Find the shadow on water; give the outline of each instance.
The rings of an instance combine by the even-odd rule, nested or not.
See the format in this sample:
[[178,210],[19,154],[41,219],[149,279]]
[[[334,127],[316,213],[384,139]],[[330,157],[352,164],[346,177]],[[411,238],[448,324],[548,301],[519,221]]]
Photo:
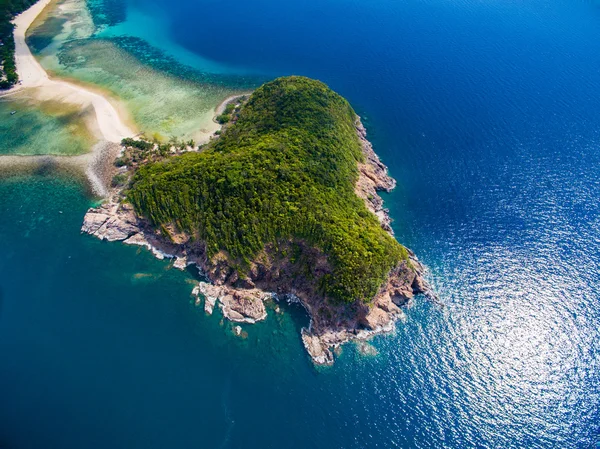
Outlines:
[[38,162],[37,166],[33,167],[33,174],[40,176],[51,176],[57,171],[58,167],[57,162],[53,158],[49,157],[42,157]]
[[191,264],[186,266],[185,271],[195,280],[199,282],[205,281],[204,282],[208,281],[208,280],[205,276],[201,274],[199,269],[195,264]]
[[25,176],[36,176],[51,179],[49,178],[63,177],[74,181],[78,183],[84,191],[87,196],[91,198],[97,197],[85,171],[89,164],[90,154],[85,154],[76,156],[38,155],[0,155],[0,180]]

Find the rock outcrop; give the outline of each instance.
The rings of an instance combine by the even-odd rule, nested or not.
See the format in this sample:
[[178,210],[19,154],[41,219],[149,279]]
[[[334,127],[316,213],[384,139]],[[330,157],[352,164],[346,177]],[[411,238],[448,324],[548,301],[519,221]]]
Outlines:
[[272,295],[256,288],[252,289],[239,290],[226,285],[216,285],[205,282],[200,282],[193,292],[197,296],[201,294],[205,299],[205,312],[211,315],[215,305],[218,301],[225,317],[231,321],[236,322],[254,323],[265,319],[267,315],[264,301],[270,298]]
[[378,195],[377,191],[384,191],[389,192],[395,188],[396,182],[393,178],[389,176],[387,168],[381,161],[373,149],[372,144],[366,139],[366,130],[358,117],[356,123],[357,134],[360,140],[365,161],[358,164],[359,174],[359,178],[355,187],[355,193],[365,201],[367,208],[377,216],[385,230],[392,234],[391,221],[387,209],[384,209],[382,198]]

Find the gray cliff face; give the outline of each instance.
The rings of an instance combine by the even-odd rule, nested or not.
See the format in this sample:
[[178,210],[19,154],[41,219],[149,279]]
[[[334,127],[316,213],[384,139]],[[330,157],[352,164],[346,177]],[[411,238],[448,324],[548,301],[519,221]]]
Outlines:
[[[369,304],[359,301],[349,304],[333,303],[322,296],[316,288],[314,280],[331,271],[326,256],[298,241],[292,243],[301,245],[312,261],[308,276],[305,267],[298,267],[287,258],[275,256],[269,247],[253,261],[247,276],[242,276],[229,266],[225,255],[219,254],[208,261],[202,243],[190,243],[188,236],[171,232],[171,242],[167,240],[144,220],[138,217],[131,206],[120,202],[120,192],[115,190],[109,200],[99,207],[90,209],[85,216],[82,231],[102,239],[148,247],[157,258],[175,258],[174,266],[183,270],[188,264],[195,264],[211,282],[201,282],[193,291],[199,305],[203,296],[205,312],[211,314],[217,303],[228,320],[243,323],[252,323],[265,319],[267,314],[264,302],[272,299],[289,298],[301,302],[311,319],[310,327],[302,330],[302,339],[305,347],[316,364],[332,364],[334,359],[332,349],[348,341],[365,339],[375,334],[392,330],[396,320],[403,316],[401,308],[417,294],[430,292],[423,276],[426,269],[409,249],[409,260],[402,262],[390,272],[387,280]],[[365,202],[366,206],[379,218],[382,228],[392,234],[388,212],[377,192],[382,190],[389,191],[395,187],[395,180],[389,176],[386,166],[381,162],[366,138],[366,131],[357,117],[356,127],[364,155],[364,162],[358,164],[359,174],[355,191]]]
[[355,126],[356,125],[357,133],[362,147],[362,151],[365,158],[364,162],[358,164],[359,174],[359,178],[355,187],[355,193],[365,201],[367,208],[377,216],[385,230],[392,234],[391,220],[388,214],[388,210],[383,208],[383,200],[376,192],[383,191],[389,192],[394,189],[396,185],[396,181],[389,176],[387,167],[382,163],[377,155],[374,151],[371,144],[366,137],[366,130],[358,117]]

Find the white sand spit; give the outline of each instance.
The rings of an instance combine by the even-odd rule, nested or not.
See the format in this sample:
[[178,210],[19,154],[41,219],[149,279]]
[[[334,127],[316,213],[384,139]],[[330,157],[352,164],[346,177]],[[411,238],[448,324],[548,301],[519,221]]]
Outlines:
[[135,134],[122,121],[113,105],[104,96],[71,83],[63,81],[51,79],[43,68],[34,57],[26,43],[25,36],[28,29],[32,23],[48,4],[52,0],[39,0],[38,2],[14,19],[15,29],[14,33],[15,43],[15,59],[20,82],[12,91],[17,91],[25,88],[48,87],[56,94],[77,98],[79,103],[83,105],[91,104],[95,111],[99,129],[104,140],[117,143],[126,137],[130,137]]

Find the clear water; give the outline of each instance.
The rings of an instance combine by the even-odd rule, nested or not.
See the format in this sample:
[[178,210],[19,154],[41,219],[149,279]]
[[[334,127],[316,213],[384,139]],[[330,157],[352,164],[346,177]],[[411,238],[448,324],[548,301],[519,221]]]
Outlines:
[[49,154],[72,155],[81,154],[87,152],[95,140],[87,125],[90,111],[52,101],[39,102],[30,95],[31,91],[0,98],[0,155],[28,155]]
[[222,3],[186,0],[130,1],[128,5],[160,15],[175,46],[215,63],[271,75],[296,73],[320,78],[348,98],[364,118],[376,148],[400,184],[387,198],[398,239],[410,246],[431,269],[431,278],[445,307],[418,300],[392,336],[378,337],[372,343],[379,355],[367,357],[348,344],[332,368],[315,370],[303,351],[297,331],[307,319],[295,308],[255,326],[243,326],[249,337],[237,339],[219,316],[207,317],[190,301],[193,273],[175,271],[143,251],[78,235],[88,201],[76,184],[43,176],[0,183],[0,446],[11,448],[317,447],[322,448],[405,447],[428,448],[594,448],[600,439],[600,206],[600,158],[597,119],[599,107],[600,8],[588,1],[527,2],[415,0],[288,2],[231,0],[224,12]]
[[[46,70],[61,77],[82,82],[103,90],[119,101],[127,119],[133,122],[132,126],[152,137],[167,140],[171,137],[186,139],[206,140],[219,127],[213,120],[215,106],[229,96],[255,87],[260,83],[256,76],[226,74],[227,70],[221,70],[219,77],[213,73],[219,67],[177,47],[152,47],[157,42],[166,42],[168,36],[162,34],[163,25],[160,21],[148,19],[148,15],[133,13],[126,23],[117,21],[125,13],[120,10],[126,6],[120,2],[102,2],[88,9],[84,0],[63,0],[54,3],[42,21],[38,21],[28,32],[28,41]],[[129,32],[136,29],[141,30],[137,35]],[[182,60],[175,59],[178,55]]]

